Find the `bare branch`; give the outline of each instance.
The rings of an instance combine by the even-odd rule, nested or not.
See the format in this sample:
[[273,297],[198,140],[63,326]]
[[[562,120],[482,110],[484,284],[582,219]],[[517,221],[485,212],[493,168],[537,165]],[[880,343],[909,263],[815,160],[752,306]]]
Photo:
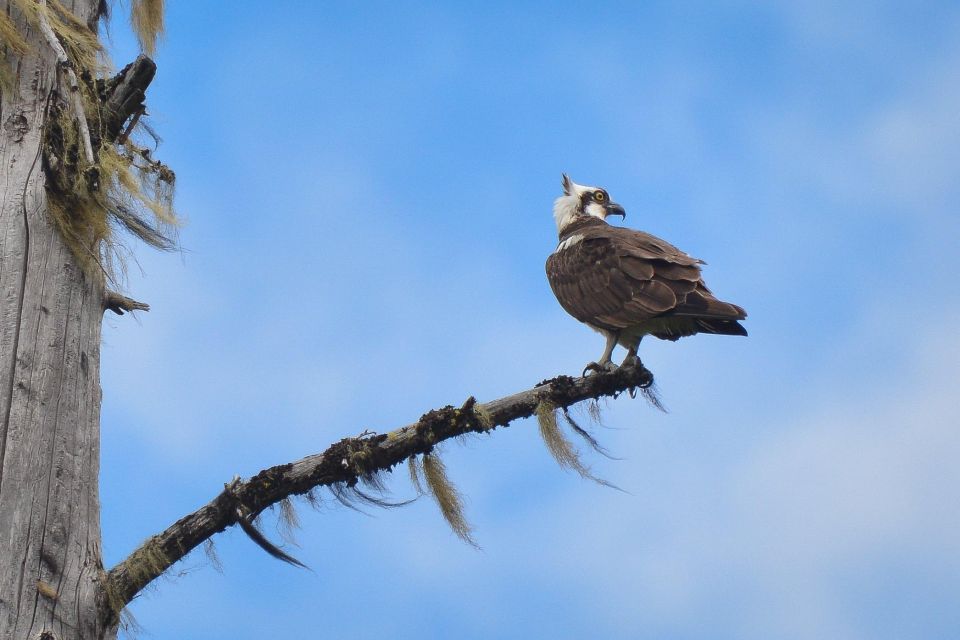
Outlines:
[[471,397],[459,409],[449,406],[426,413],[417,422],[387,433],[342,439],[320,454],[311,455],[297,461],[268,468],[247,480],[233,483],[206,505],[179,520],[161,533],[150,538],[138,549],[108,572],[106,588],[114,616],[154,579],[210,537],[239,522],[238,513],[247,513],[251,519],[268,507],[290,496],[304,494],[319,486],[345,485],[351,487],[378,472],[390,470],[412,456],[426,454],[442,441],[472,432],[483,433],[534,414],[542,403],[562,410],[584,400],[608,396],[616,397],[629,389],[650,387],[654,376],[641,364],[623,366],[617,370],[579,378],[561,376],[541,382],[534,388],[480,405]]
[[[153,79],[156,72],[156,65],[148,56],[140,55],[112,78],[106,82],[103,93],[104,113],[103,120],[107,139],[115,141],[124,142],[130,131],[144,111],[145,91]],[[133,120],[125,130],[124,125],[132,116]]]
[[[41,10],[38,15],[40,29],[51,48],[54,52],[60,67],[64,68],[68,81],[72,104],[77,122],[84,151],[84,157],[89,165],[95,165],[95,160],[91,140],[89,127],[84,109],[78,80],[76,74],[64,48],[57,37],[46,16],[45,11]],[[46,9],[46,0],[38,0],[38,4]]]
[[105,292],[104,303],[104,309],[112,311],[118,315],[122,315],[126,312],[141,311],[149,311],[150,308],[148,304],[137,301],[112,291]]

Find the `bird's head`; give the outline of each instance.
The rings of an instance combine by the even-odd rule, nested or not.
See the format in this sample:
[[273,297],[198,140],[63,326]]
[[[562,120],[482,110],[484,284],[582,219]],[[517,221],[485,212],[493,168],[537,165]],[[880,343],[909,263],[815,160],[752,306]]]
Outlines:
[[618,215],[625,218],[625,212],[622,206],[611,201],[608,193],[602,188],[577,184],[566,174],[562,174],[562,185],[564,194],[556,199],[554,205],[554,216],[559,233],[568,224],[580,216],[588,215],[604,220],[610,215]]

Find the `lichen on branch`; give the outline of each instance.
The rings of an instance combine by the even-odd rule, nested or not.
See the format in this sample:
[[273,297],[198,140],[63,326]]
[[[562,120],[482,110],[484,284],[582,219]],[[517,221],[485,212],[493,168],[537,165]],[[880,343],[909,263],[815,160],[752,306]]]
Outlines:
[[[389,432],[342,439],[323,452],[292,462],[265,469],[251,478],[231,484],[229,492],[222,493],[200,509],[185,516],[149,540],[170,562],[152,575],[144,575],[141,570],[131,571],[125,560],[109,571],[107,579],[112,592],[125,604],[170,566],[215,534],[237,523],[237,503],[253,517],[272,505],[297,495],[313,500],[316,487],[327,487],[334,491],[354,490],[358,482],[379,483],[378,474],[392,471],[395,466],[411,459],[411,478],[421,491],[429,490],[443,495],[448,507],[453,504],[437,473],[436,459],[426,462],[441,442],[471,433],[489,433],[518,419],[530,417],[549,406],[561,410],[583,401],[605,397],[616,397],[628,390],[649,387],[654,377],[642,364],[630,364],[613,371],[580,378],[561,376],[544,381],[529,390],[482,404],[470,398],[458,408],[450,406],[427,412],[416,422]],[[462,524],[453,526],[472,540],[465,519]],[[432,472],[426,472],[425,464],[433,466]]]
[[[125,252],[119,232],[127,233],[155,248],[166,250],[175,248],[178,219],[173,207],[175,173],[151,156],[151,133],[143,118],[143,93],[153,76],[153,72],[133,76],[135,86],[123,85],[130,99],[117,103],[118,78],[125,78],[130,65],[114,78],[109,78],[110,65],[96,32],[67,8],[61,0],[10,0],[10,13],[0,13],[0,35],[4,59],[0,61],[0,84],[5,92],[19,90],[11,69],[14,62],[28,56],[50,56],[45,51],[33,51],[18,25],[24,25],[43,34],[47,52],[52,52],[57,68],[57,82],[48,96],[42,150],[50,216],[85,272],[92,276],[105,275],[113,284],[123,273]],[[132,18],[145,49],[152,50],[163,25],[163,2],[141,0],[131,4]],[[146,65],[138,58],[136,70],[142,71]]]

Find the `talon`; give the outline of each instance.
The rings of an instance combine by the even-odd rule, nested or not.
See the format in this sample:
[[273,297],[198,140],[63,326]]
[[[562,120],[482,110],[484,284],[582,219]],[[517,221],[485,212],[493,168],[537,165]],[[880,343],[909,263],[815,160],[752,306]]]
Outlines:
[[626,366],[638,366],[642,368],[643,365],[639,357],[635,354],[628,354],[625,358],[621,364],[621,367]]
[[[634,353],[628,353],[621,365],[621,367],[637,367],[645,376],[646,380],[639,385],[639,389],[645,389],[651,386],[653,382],[653,374],[647,369],[638,356]],[[631,398],[634,398],[636,394],[636,389],[630,391]]]
[[603,363],[592,362],[587,364],[582,373],[582,377],[587,377],[589,372],[600,374],[616,371],[617,366],[609,360]]

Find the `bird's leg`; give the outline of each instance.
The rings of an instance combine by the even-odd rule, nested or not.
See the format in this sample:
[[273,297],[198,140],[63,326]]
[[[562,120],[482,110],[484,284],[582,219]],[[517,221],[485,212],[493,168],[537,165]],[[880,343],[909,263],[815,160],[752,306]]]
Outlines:
[[[637,355],[637,352],[642,336],[628,347],[628,352],[620,367],[629,366],[638,367],[649,374],[649,382],[640,385],[640,388],[651,403],[656,407],[663,410],[662,405],[656,395],[656,391],[650,388],[653,381],[653,376],[645,366]],[[632,387],[628,391],[631,398],[635,398],[637,393],[637,387]]]
[[[628,347],[628,351],[626,356],[620,366],[643,366],[637,354],[637,353],[641,337]],[[632,386],[628,391],[630,398],[633,399],[636,397],[637,390]]]
[[620,366],[633,365],[638,365],[642,366],[642,363],[637,354],[638,349],[642,336],[633,343],[633,344],[628,347],[628,352]]
[[613,350],[617,343],[618,333],[612,332],[606,334],[606,345],[603,353],[599,361],[589,363],[584,369],[582,375],[586,376],[588,371],[599,373],[615,371],[617,367],[612,362],[611,358]]

